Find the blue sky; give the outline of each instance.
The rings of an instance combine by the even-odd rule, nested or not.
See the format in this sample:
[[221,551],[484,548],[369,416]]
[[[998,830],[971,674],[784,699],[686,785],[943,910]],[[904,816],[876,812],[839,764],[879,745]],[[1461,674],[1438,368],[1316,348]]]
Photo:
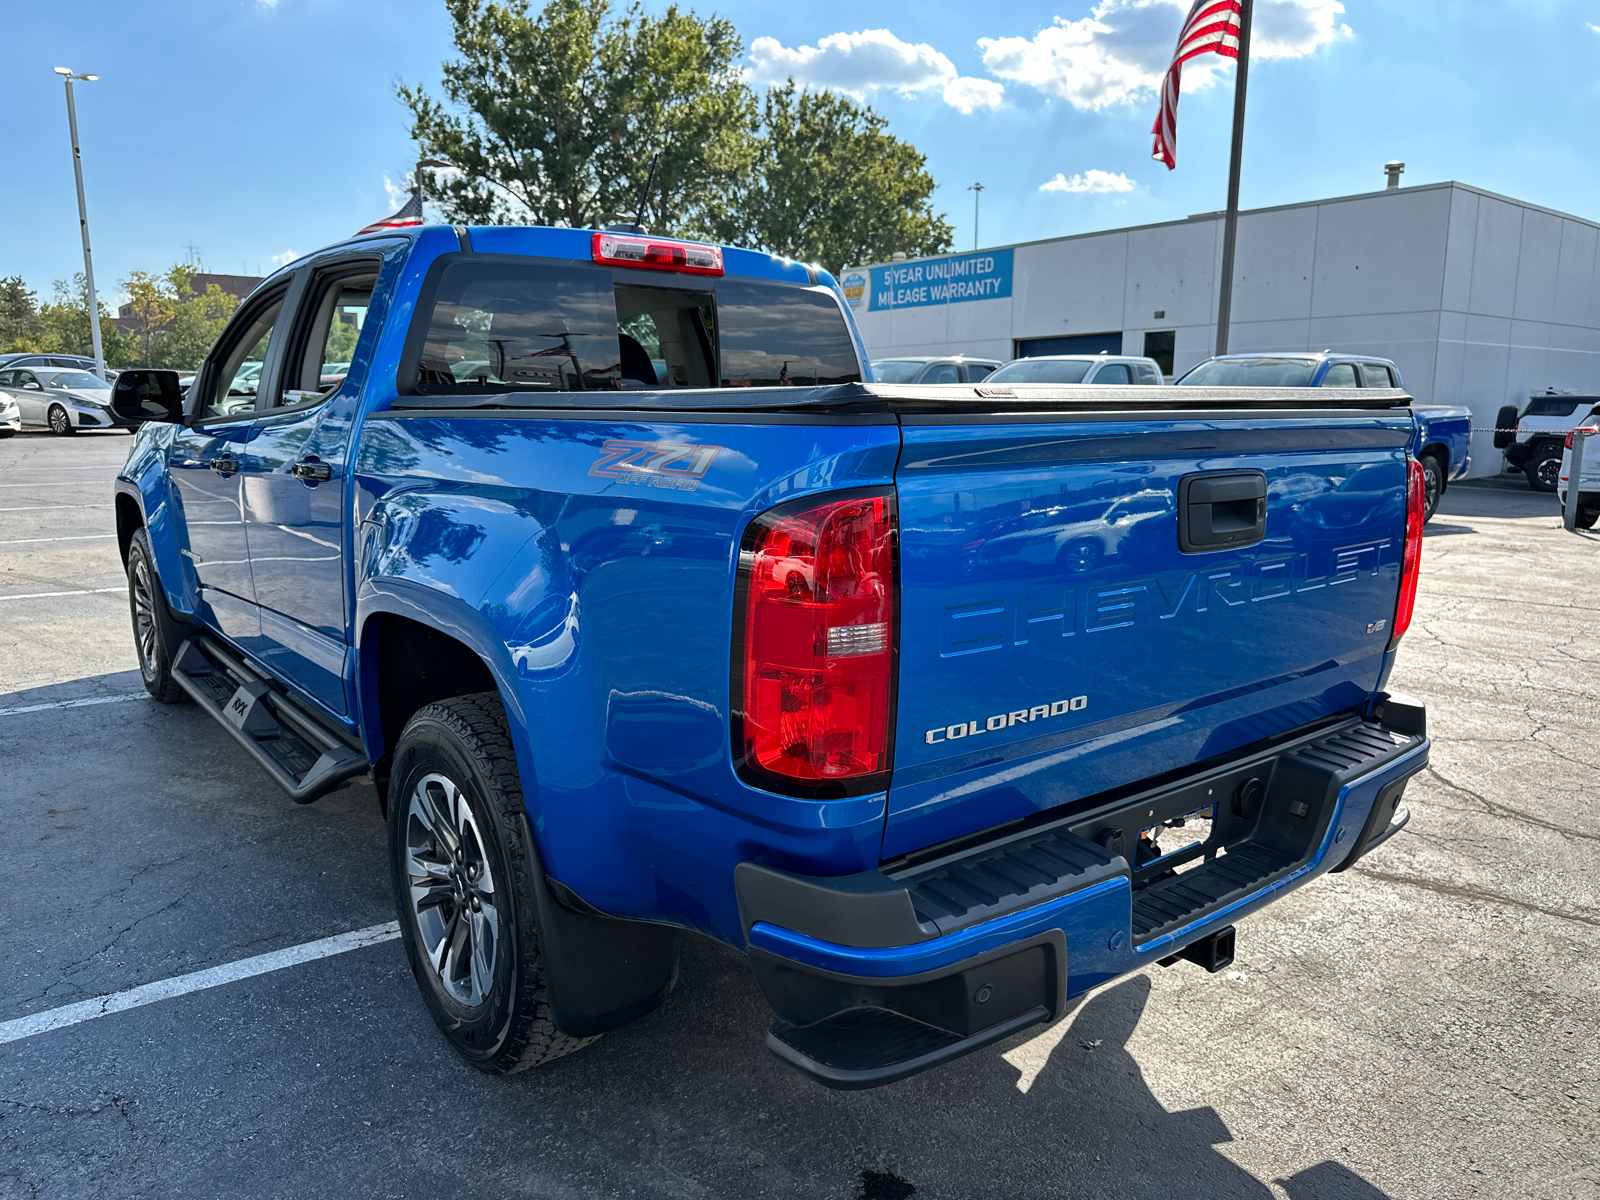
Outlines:
[[[0,174],[0,275],[20,274],[41,291],[82,267],[59,64],[102,77],[77,88],[98,282],[110,301],[130,269],[158,270],[185,257],[192,242],[207,270],[254,273],[343,237],[394,208],[386,181],[399,182],[414,157],[393,81],[436,83],[451,31],[441,0],[59,0],[9,9],[7,70],[0,79],[0,132],[11,167]],[[972,181],[984,182],[980,240],[989,245],[1186,216],[1224,204],[1232,68],[1189,70],[1179,112],[1178,168],[1171,172],[1150,159],[1153,90],[1182,18],[1181,0],[1021,0],[1005,6],[821,1],[787,6],[738,1],[696,6],[732,18],[746,41],[753,79],[785,75],[861,94],[890,119],[891,130],[926,153],[960,248],[973,244]],[[1452,179],[1600,220],[1600,166],[1593,151],[1600,122],[1600,0],[1521,0],[1513,6],[1470,0],[1258,0],[1241,203],[1250,208],[1378,188],[1385,160],[1406,161],[1405,184]]]

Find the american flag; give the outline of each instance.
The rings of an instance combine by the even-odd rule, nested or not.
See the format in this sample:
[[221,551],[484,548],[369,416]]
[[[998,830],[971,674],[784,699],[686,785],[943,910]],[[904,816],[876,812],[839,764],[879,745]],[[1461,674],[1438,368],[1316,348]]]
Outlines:
[[1195,0],[1180,33],[1173,59],[1163,79],[1160,109],[1152,131],[1154,135],[1153,158],[1164,162],[1169,170],[1175,168],[1176,120],[1182,63],[1205,52],[1237,59],[1239,53],[1241,0]]
[[414,192],[407,202],[394,214],[361,228],[355,236],[360,236],[408,227],[419,226],[423,224],[422,202],[418,193]]

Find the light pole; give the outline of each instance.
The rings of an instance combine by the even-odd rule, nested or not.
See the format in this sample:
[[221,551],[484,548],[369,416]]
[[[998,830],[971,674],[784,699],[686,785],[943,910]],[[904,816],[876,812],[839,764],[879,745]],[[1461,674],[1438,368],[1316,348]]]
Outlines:
[[979,238],[979,208],[981,193],[985,186],[982,182],[976,182],[967,189],[974,191],[974,250],[978,250]]
[[76,121],[73,85],[74,81],[94,82],[99,78],[94,74],[74,74],[70,68],[56,67],[53,72],[64,77],[65,91],[74,166],[86,278],[88,312],[96,374],[104,380],[106,373],[99,322],[98,304],[93,272],[89,229],[87,217],[80,149]]

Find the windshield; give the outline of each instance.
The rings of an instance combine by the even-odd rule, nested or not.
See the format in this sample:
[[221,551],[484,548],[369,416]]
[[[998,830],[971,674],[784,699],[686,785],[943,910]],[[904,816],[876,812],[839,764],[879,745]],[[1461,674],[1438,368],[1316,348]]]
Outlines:
[[421,305],[412,379],[417,393],[606,390],[824,385],[861,381],[859,362],[841,308],[831,292],[738,280],[614,272],[598,267],[555,266],[503,260],[486,262],[452,261],[433,274]]
[[83,371],[63,371],[50,376],[43,376],[46,386],[59,389],[102,389],[106,389],[108,384],[91,373]]
[[903,384],[912,382],[925,364],[919,360],[906,360],[892,359],[873,361],[872,368],[875,382],[890,384]]
[[1092,365],[1092,361],[1064,359],[1021,359],[1000,368],[988,376],[985,381],[985,385],[1005,383],[1072,384],[1081,383]]
[[1183,386],[1237,387],[1242,386],[1309,387],[1317,365],[1316,360],[1278,357],[1265,357],[1254,359],[1216,359],[1203,363],[1187,374],[1180,382]]

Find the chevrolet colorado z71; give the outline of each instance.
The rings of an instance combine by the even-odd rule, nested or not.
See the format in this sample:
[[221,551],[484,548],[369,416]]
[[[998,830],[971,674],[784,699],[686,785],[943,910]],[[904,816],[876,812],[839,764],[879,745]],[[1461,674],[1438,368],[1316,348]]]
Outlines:
[[424,1000],[449,1044],[480,1069],[502,1073],[557,1057],[657,1006],[672,987],[682,930],[714,937],[744,952],[777,1018],[766,1044],[802,1073],[833,1087],[873,1087],[1060,1016],[1069,997],[1150,963],[1186,957],[1217,970],[1231,960],[1234,923],[1325,871],[1345,869],[1405,823],[1401,792],[1429,755],[1422,706],[1384,690],[1417,588],[1424,499],[1408,396],[1398,389],[877,386],[838,285],[822,270],[767,255],[613,230],[432,227],[347,241],[282,268],[242,304],[184,398],[170,372],[128,371],[116,381],[117,412],[142,423],[114,491],[141,673],[156,700],[197,702],[298,802],[370,773],[387,814],[389,867],[406,951]]

